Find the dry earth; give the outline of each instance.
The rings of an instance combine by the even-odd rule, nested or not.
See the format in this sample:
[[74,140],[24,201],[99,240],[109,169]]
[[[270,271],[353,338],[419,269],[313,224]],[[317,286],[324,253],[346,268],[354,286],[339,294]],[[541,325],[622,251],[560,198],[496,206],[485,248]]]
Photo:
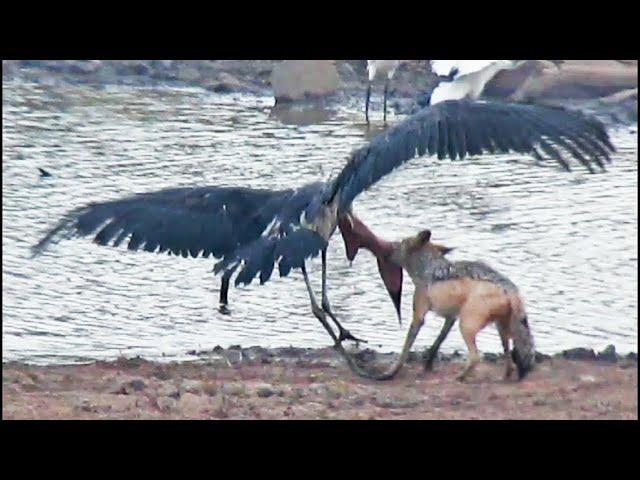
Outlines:
[[280,353],[259,349],[268,355],[254,356],[249,349],[219,351],[219,354],[189,362],[159,363],[135,358],[81,365],[39,366],[11,363],[3,364],[3,419],[637,419],[637,359],[623,359],[613,362],[548,358],[539,363],[535,371],[522,382],[501,380],[502,359],[483,362],[466,384],[454,380],[461,367],[460,359],[439,362],[433,372],[425,373],[419,363],[411,362],[393,381],[377,382],[355,377],[331,349],[316,350],[282,349]]

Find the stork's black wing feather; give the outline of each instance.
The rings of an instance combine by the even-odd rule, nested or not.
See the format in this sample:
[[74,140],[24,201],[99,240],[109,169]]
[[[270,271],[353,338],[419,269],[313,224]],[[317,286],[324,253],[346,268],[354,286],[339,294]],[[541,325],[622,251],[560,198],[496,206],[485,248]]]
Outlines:
[[249,284],[259,272],[261,284],[271,277],[275,263],[279,266],[280,276],[286,276],[294,268],[301,267],[305,259],[317,255],[328,242],[309,227],[305,219],[312,219],[322,199],[327,185],[321,181],[295,189],[278,191],[228,187],[177,188],[141,194],[117,200],[91,204],[70,211],[33,249],[35,256],[52,244],[69,237],[95,235],[94,240],[97,244],[118,246],[128,239],[127,247],[132,250],[140,249],[159,253],[167,251],[176,255],[224,257],[216,266],[215,272],[240,270],[234,283]]
[[158,253],[168,251],[176,255],[197,257],[199,255],[221,257],[232,252],[240,246],[258,237],[274,216],[285,205],[293,190],[278,191],[243,188],[209,186],[192,188],[176,188],[141,194],[117,200],[91,204],[70,211],[32,250],[36,256],[51,244],[67,237],[95,235],[94,241],[101,245],[119,245],[128,238],[127,247],[132,250],[141,249]]
[[214,272],[240,270],[235,279],[235,285],[248,284],[259,274],[260,284],[265,283],[271,277],[275,264],[278,264],[280,276],[287,276],[292,269],[303,267],[305,259],[317,256],[327,245],[327,240],[313,230],[312,220],[328,186],[326,183],[318,182],[301,187],[290,194],[280,210],[274,215],[270,223],[257,238],[241,246],[215,265]]
[[447,157],[453,159],[485,153],[504,153],[513,152],[532,155],[539,160],[548,155],[565,169],[570,170],[570,163],[555,146],[567,152],[593,173],[595,164],[603,169],[605,162],[610,162],[609,153],[615,150],[602,123],[598,120],[578,112],[556,107],[488,102],[447,101],[426,108],[377,136],[368,144],[352,153],[347,164],[327,191],[326,202],[339,195],[339,211],[347,209],[356,196],[369,188],[384,176],[410,159],[424,154],[437,155],[439,159]]

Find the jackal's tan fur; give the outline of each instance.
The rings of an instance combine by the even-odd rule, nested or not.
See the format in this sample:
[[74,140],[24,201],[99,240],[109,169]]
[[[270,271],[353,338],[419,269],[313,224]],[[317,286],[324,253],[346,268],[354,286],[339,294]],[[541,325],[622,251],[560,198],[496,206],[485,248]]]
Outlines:
[[520,379],[533,367],[534,346],[521,296],[513,283],[484,264],[477,262],[449,262],[444,256],[448,248],[430,242],[430,232],[426,230],[399,242],[392,242],[391,260],[406,270],[411,277],[415,286],[412,321],[401,356],[395,366],[385,375],[388,379],[395,375],[406,360],[411,346],[424,322],[425,315],[431,310],[447,320],[438,339],[427,355],[425,367],[430,368],[439,347],[455,320],[459,319],[460,330],[469,352],[468,360],[458,379],[465,380],[480,360],[476,342],[476,335],[491,322],[495,322],[501,339],[505,354],[505,364],[504,378],[508,379],[514,369],[509,352],[509,340],[514,339],[514,357]]

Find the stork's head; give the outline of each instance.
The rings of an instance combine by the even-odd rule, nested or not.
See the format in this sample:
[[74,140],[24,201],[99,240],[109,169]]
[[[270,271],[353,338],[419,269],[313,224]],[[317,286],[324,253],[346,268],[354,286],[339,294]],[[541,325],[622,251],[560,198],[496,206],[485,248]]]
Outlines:
[[342,214],[338,223],[345,244],[346,256],[351,263],[354,260],[360,248],[364,248],[370,251],[376,256],[379,272],[396,310],[399,320],[401,316],[401,309],[402,267],[394,263],[390,258],[393,251],[393,243],[384,240],[377,236],[359,219],[351,212]]

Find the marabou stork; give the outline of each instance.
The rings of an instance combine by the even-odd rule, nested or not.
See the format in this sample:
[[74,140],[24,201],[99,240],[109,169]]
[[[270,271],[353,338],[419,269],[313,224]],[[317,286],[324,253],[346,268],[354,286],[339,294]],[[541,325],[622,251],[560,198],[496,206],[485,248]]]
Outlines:
[[[342,346],[342,340],[353,338],[337,321],[331,310],[327,294],[326,267],[327,245],[336,228],[340,228],[349,261],[353,260],[360,247],[367,248],[376,256],[380,274],[399,316],[401,279],[386,255],[387,249],[352,212],[351,205],[356,197],[395,169],[414,157],[437,155],[439,159],[462,159],[468,156],[513,152],[532,156],[541,161],[543,156],[556,160],[565,170],[570,170],[566,152],[593,173],[595,164],[603,170],[611,152],[615,151],[602,122],[581,113],[560,108],[532,105],[491,102],[476,103],[464,100],[442,102],[425,108],[373,138],[369,143],[352,152],[342,171],[334,179],[304,185],[296,189],[272,190],[212,186],[170,189],[141,194],[117,200],[90,204],[70,211],[34,248],[35,255],[59,239],[95,234],[94,241],[100,245],[120,245],[127,239],[127,249],[161,253],[167,251],[184,257],[201,255],[221,258],[213,270],[222,274],[225,292],[230,276],[237,271],[234,285],[249,284],[257,275],[261,284],[269,280],[276,264],[282,277],[297,267],[301,270],[308,292],[313,313],[328,331],[338,350],[357,374],[366,375]],[[318,305],[307,276],[305,261],[320,254],[322,262],[322,302]],[[326,314],[335,322],[340,332],[337,336],[326,320]]]

